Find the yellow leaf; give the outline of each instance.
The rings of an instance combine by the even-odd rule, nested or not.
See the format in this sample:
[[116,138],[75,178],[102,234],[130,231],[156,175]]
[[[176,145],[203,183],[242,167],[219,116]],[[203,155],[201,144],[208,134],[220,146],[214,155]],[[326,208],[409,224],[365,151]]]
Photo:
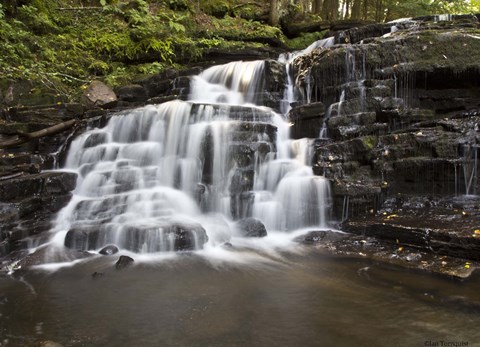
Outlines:
[[471,268],[470,267],[470,265],[466,264],[464,267],[467,269]]
[[480,229],[476,229],[474,232],[474,234],[479,235],[480,235]]
[[399,251],[401,251],[399,252],[403,251],[404,248],[403,247],[399,247],[398,250]]

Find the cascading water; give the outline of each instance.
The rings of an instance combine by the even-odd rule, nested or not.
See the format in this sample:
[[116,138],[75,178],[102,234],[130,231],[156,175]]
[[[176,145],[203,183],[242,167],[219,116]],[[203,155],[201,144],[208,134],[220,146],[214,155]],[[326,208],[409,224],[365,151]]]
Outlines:
[[[287,82],[284,93],[283,101],[281,111],[285,115],[291,108],[290,104],[295,101],[298,94],[298,88],[295,87],[294,73],[293,68],[293,61],[299,57],[307,54],[318,48],[328,48],[334,45],[335,41],[334,37],[330,37],[328,38],[316,41],[303,50],[300,51],[282,54],[280,55],[279,60],[281,63],[285,64],[286,68]],[[308,75],[307,85],[306,98],[307,98],[310,103],[311,91],[310,75]]]
[[81,250],[97,250],[108,244],[138,253],[198,249],[205,244],[213,246],[227,242],[236,232],[234,220],[249,217],[259,218],[270,232],[283,232],[309,227],[325,227],[329,208],[329,185],[326,179],[314,175],[307,159],[308,144],[289,140],[289,126],[282,116],[259,104],[264,82],[264,61],[250,62],[237,62],[210,68],[192,79],[190,100],[169,102],[137,109],[113,116],[104,128],[87,131],[72,143],[65,167],[78,173],[77,187],[69,205],[60,212],[57,219],[53,244]]

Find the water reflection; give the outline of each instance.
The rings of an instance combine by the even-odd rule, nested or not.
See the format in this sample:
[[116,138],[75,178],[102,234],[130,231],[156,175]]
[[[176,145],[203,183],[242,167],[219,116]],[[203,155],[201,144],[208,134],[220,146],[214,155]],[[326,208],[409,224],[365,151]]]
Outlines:
[[[266,261],[216,262],[199,254],[182,254],[156,261],[136,262],[135,266],[122,271],[115,270],[113,264],[117,257],[96,258],[52,273],[41,271],[25,273],[22,278],[5,277],[0,280],[0,335],[3,339],[2,346],[29,346],[42,339],[49,339],[70,346],[334,346],[383,346],[390,345],[423,346],[424,342],[450,339],[468,341],[472,347],[479,341],[480,299],[478,277],[463,283],[439,277],[384,266],[362,259],[326,256],[314,251],[303,249],[297,253],[269,254],[257,255]],[[92,278],[94,272],[104,274]]]

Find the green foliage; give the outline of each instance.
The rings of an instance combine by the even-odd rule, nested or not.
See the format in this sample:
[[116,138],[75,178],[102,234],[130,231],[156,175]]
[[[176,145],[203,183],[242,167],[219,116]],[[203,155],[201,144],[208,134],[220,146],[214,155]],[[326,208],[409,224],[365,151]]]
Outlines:
[[152,62],[154,63],[142,64],[138,65],[136,68],[139,74],[146,75],[150,75],[157,74],[165,70],[166,66],[167,65],[157,62]]
[[18,16],[21,21],[31,29],[34,33],[43,34],[53,32],[57,32],[60,30],[56,25],[48,15],[48,14],[42,11],[38,7],[33,6],[22,5],[18,10]]
[[[221,19],[214,18],[212,22],[213,30],[209,31],[209,36],[220,37],[228,40],[241,41],[239,40],[250,41],[256,41],[261,42],[264,40],[277,39],[281,41],[286,40],[282,32],[279,28],[263,24],[259,21],[247,20],[237,17],[226,16]],[[205,36],[208,36],[204,33]]]
[[[308,33],[287,41],[279,28],[267,25],[263,22],[268,11],[268,2],[251,2],[243,0],[35,0],[22,0],[17,7],[5,2],[0,2],[0,71],[3,79],[25,79],[33,82],[40,87],[75,99],[82,85],[95,78],[102,79],[114,87],[134,80],[137,75],[146,75],[160,72],[173,65],[199,61],[211,50],[219,49],[234,50],[249,47],[264,47],[267,42],[285,42],[293,49],[303,49],[312,42],[323,37],[324,33]],[[479,10],[480,0],[465,1],[461,0],[408,0],[404,1],[384,0],[385,8],[390,8],[394,18],[425,14],[433,12],[438,13]],[[306,3],[301,6],[292,4],[281,10],[284,16],[308,21],[319,18],[305,12]],[[92,6],[97,9],[60,11],[59,8],[77,7]],[[368,16],[372,16],[373,8],[368,8]]]
[[287,40],[287,44],[289,48],[296,50],[301,50],[307,47],[312,43],[321,39],[323,39],[327,31],[321,31],[323,32],[303,33],[298,37],[293,39]]
[[178,11],[185,11],[190,9],[188,1],[184,0],[168,0],[168,6],[171,10]]

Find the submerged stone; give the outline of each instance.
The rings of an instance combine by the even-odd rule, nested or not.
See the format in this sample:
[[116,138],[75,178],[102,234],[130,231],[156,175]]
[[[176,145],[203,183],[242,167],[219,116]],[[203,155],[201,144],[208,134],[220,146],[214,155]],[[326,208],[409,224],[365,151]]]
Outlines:
[[241,220],[236,223],[237,230],[239,231],[242,236],[247,237],[263,237],[267,236],[267,231],[264,224],[260,220],[256,218],[249,217]]
[[103,255],[107,255],[107,256],[115,254],[119,252],[119,250],[117,246],[113,245],[110,245],[106,246],[99,251],[99,254]]

